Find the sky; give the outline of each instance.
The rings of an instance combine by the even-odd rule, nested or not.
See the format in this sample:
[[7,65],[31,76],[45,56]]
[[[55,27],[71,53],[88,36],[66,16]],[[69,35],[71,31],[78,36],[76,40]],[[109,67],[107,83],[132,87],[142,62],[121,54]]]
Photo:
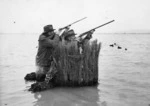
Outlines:
[[71,26],[77,33],[81,33],[112,20],[115,20],[115,22],[100,28],[96,30],[96,32],[101,33],[114,33],[127,32],[125,33],[132,32],[146,32],[144,33],[150,32],[150,0],[0,0],[0,33],[40,33],[42,32],[45,25],[52,24],[56,30],[57,29],[60,28],[82,18],[87,17],[86,19],[82,21]]

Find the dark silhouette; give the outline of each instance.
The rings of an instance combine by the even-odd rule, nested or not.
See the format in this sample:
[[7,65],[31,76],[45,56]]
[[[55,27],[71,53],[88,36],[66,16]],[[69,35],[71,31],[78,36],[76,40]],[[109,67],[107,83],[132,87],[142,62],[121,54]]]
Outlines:
[[115,46],[112,44],[108,46],[113,47]]
[[122,49],[122,47],[118,46],[118,49]]
[[25,80],[30,81],[35,81],[36,79],[36,74],[37,73],[33,72],[29,74],[27,74],[24,78]]

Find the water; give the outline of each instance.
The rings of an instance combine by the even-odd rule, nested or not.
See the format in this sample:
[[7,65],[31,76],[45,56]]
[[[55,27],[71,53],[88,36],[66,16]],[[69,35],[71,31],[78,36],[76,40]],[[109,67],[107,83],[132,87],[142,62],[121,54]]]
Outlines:
[[[36,93],[32,93],[27,91],[27,90],[31,84],[24,81],[24,76],[28,73],[35,71],[35,66],[34,62],[37,49],[36,47],[37,45],[38,34],[1,34],[0,37],[0,105],[3,106],[9,105],[7,106],[149,106],[150,102],[150,54],[150,35],[146,34],[98,34],[93,36],[97,37],[102,43],[102,46],[99,59],[99,85],[95,87],[90,87],[68,88],[60,88],[52,89],[47,91]],[[116,43],[122,47],[122,49],[118,49],[115,47],[108,46],[113,43]],[[127,47],[127,51],[123,50]]]

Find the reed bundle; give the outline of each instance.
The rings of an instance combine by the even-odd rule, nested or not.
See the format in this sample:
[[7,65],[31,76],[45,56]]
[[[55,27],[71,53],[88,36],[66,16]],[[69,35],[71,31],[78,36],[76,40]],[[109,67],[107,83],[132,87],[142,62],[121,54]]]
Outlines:
[[101,47],[101,43],[98,43],[97,40],[93,40],[95,41],[87,42],[87,43],[83,45],[82,52],[81,54],[81,48],[79,47],[78,46],[77,42],[71,42],[67,44],[65,44],[61,42],[56,50],[55,50],[53,58],[54,57],[56,61],[56,63],[57,73],[54,78],[54,82],[55,86],[83,86],[94,85],[98,83],[98,60],[99,54]]

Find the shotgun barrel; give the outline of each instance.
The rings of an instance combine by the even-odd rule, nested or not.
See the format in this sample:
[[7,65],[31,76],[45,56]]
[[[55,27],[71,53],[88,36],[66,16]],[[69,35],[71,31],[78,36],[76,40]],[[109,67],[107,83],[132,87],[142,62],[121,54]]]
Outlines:
[[74,24],[87,18],[88,17],[85,17],[72,23],[62,28],[59,29],[64,29]]
[[85,35],[89,32],[93,30],[95,30],[99,28],[108,24],[114,22],[114,20],[112,20],[106,23],[96,27],[91,29],[90,30],[83,33],[78,36],[81,37]]

